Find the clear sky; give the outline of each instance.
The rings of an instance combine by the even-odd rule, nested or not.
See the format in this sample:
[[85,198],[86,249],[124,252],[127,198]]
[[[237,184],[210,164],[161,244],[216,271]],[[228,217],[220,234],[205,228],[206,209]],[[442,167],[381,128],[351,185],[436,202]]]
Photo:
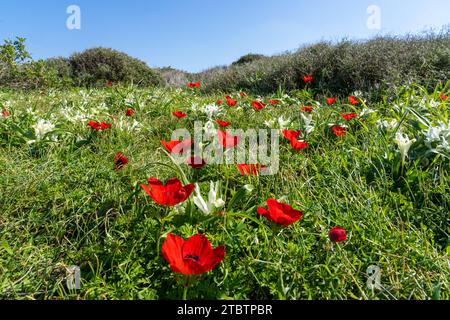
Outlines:
[[[321,40],[339,40],[343,38],[364,39],[379,34],[396,34],[415,33],[432,28],[440,30],[442,26],[450,24],[450,0],[249,0],[51,0],[0,0],[0,40],[21,36],[27,38],[27,47],[35,59],[56,56],[68,56],[72,53],[96,46],[110,47],[125,52],[146,62],[153,67],[169,66],[193,72],[202,70],[212,66],[228,64],[247,53],[275,54]],[[69,30],[66,26],[66,21],[69,16],[66,12],[68,5],[78,5],[81,10],[81,30]],[[367,8],[371,5],[377,5],[381,11],[381,30],[367,28],[368,17]]]

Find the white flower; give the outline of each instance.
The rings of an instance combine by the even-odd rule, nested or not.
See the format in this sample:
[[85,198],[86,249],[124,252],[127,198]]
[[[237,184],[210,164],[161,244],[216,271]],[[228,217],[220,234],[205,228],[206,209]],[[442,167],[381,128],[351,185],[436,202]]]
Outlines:
[[312,114],[304,115],[306,114],[302,113],[300,114],[306,127],[310,126],[310,125],[312,122]]
[[314,131],[315,126],[314,128],[312,117],[312,114],[304,115],[306,114],[301,113],[301,116],[305,125],[305,133],[308,134],[309,134]]
[[376,124],[378,129],[385,129],[392,130],[396,128],[398,124],[398,121],[395,119],[390,120],[392,121],[383,120],[379,119]]
[[410,140],[408,136],[400,132],[397,132],[394,140],[397,144],[399,147],[402,160],[402,163],[405,163],[405,160],[408,154],[410,148],[416,141],[416,139],[412,139]]
[[270,128],[274,128],[273,127],[275,124],[275,120],[273,119],[269,120],[268,120],[264,122],[265,125]]
[[139,131],[141,128],[140,124],[137,120],[133,119],[133,122],[130,122],[127,117],[127,119],[124,119],[121,117],[117,124],[117,128],[123,131],[133,132],[134,131]]
[[441,132],[443,131],[441,127],[434,127],[430,126],[427,131],[424,132],[425,136],[426,136],[425,143],[428,147],[431,147],[431,143],[442,140],[441,139]]
[[212,118],[215,116],[220,113],[221,110],[219,106],[215,104],[210,104],[208,105],[207,105],[202,108],[202,112],[206,114],[210,120]]
[[225,201],[219,197],[218,192],[220,187],[219,182],[213,183],[211,180],[210,185],[210,190],[208,194],[208,201],[206,202],[203,198],[201,194],[199,185],[197,183],[195,189],[197,195],[193,197],[194,203],[199,209],[201,211],[206,215],[211,214],[217,209],[221,208],[225,205]]
[[203,129],[204,129],[205,135],[211,137],[215,136],[217,134],[217,130],[213,121],[209,120],[205,125]]
[[376,111],[372,109],[368,108],[366,108],[362,110],[360,114],[360,118],[361,117],[365,115],[372,114],[370,113],[375,113]]
[[48,133],[52,131],[55,127],[51,122],[41,119],[36,123],[36,124],[31,127],[33,127],[35,131],[35,135],[38,140],[40,140]]
[[291,122],[291,120],[289,118],[285,120],[281,115],[278,119],[279,128],[282,129],[286,129],[287,127]]

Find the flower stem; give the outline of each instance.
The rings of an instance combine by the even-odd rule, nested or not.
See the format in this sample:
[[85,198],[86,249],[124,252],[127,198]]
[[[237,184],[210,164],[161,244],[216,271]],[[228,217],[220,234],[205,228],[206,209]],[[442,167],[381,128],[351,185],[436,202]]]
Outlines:
[[183,294],[182,300],[185,301],[187,300],[187,294],[190,282],[190,278],[188,275],[185,279]]

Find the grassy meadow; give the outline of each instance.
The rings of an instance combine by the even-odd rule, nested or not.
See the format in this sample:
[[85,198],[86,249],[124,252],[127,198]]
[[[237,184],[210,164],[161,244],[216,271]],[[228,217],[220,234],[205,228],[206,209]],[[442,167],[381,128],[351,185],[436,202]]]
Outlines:
[[[327,105],[326,98],[307,88],[264,96],[241,95],[239,91],[203,94],[202,88],[141,88],[114,84],[98,89],[47,89],[25,92],[5,89],[0,92],[0,231],[0,297],[4,299],[182,299],[191,299],[449,299],[450,210],[450,124],[448,86],[439,85],[431,91],[413,84],[392,89],[375,100],[361,92],[352,93],[358,102],[350,103],[347,95],[338,96],[335,103]],[[309,145],[297,151],[281,133],[279,154],[280,170],[275,175],[242,174],[235,164],[207,165],[199,170],[173,161],[159,141],[170,141],[173,130],[185,128],[193,132],[195,120],[218,130],[217,119],[232,123],[228,129],[282,129],[302,130],[301,139]],[[225,257],[212,271],[191,277],[186,288],[186,278],[172,271],[161,250],[169,233],[188,238],[199,233],[208,237],[214,247],[225,246]],[[186,201],[175,206],[159,206],[141,187],[150,176],[165,181],[173,177],[199,186]],[[270,197],[305,213],[300,220],[284,228],[258,213],[258,207],[264,207]],[[192,199],[200,193],[206,200],[211,182],[219,182],[217,189],[223,204],[205,214]],[[79,290],[68,289],[66,282],[67,266],[81,266],[81,286]],[[335,225],[346,229],[346,241],[330,242],[329,232]],[[370,265],[381,268],[379,287],[368,287]],[[88,121],[97,121],[112,125],[108,129],[94,130]],[[128,162],[118,169],[114,158],[120,151]],[[262,100],[266,105],[259,111],[251,104]],[[226,95],[237,101],[235,106],[227,106]],[[185,118],[173,117],[175,110],[188,114]],[[356,114],[347,121],[342,115]]]

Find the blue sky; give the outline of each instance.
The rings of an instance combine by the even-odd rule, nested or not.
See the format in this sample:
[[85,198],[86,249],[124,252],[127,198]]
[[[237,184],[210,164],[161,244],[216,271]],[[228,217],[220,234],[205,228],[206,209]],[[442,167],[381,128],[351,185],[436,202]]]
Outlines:
[[[439,29],[444,25],[450,24],[450,0],[315,0],[311,1],[293,0],[126,0],[0,0],[0,40],[20,36],[27,38],[27,46],[34,59],[56,56],[68,56],[72,53],[96,46],[110,47],[125,52],[146,62],[153,67],[169,66],[193,72],[202,70],[212,66],[228,64],[247,53],[275,54],[321,40],[338,40],[343,38],[364,39],[380,34],[396,34],[415,33],[432,28]],[[81,30],[67,30],[66,21],[69,16],[66,12],[68,5],[78,5],[81,10]],[[369,15],[366,11],[370,5],[377,5],[381,10],[381,30],[371,30],[366,25]]]

